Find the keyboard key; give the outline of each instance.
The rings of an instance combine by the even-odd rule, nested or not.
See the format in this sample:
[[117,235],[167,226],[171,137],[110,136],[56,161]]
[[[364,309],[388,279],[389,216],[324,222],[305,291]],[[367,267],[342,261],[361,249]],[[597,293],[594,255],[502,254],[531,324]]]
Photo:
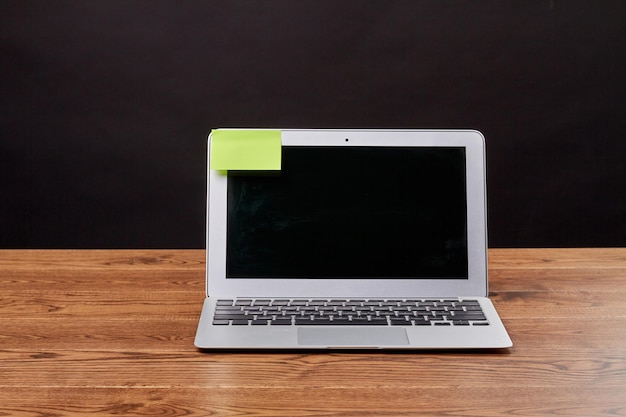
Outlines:
[[246,315],[240,314],[242,315],[228,314],[217,314],[214,316],[214,320],[246,320],[248,319]]
[[376,306],[376,307],[380,306],[381,301],[367,301],[363,303],[363,306]]
[[325,317],[315,317],[312,321],[316,324],[323,325],[330,324],[331,320],[329,318]]
[[270,324],[273,325],[292,325],[292,321],[290,317],[289,319],[277,319],[270,321]]
[[242,307],[236,306],[216,306],[216,310],[219,311],[242,311]]
[[297,316],[296,318],[295,316],[294,323],[295,325],[308,324],[312,324],[313,322],[309,316],[305,317],[301,317]]
[[456,312],[452,317],[453,319],[460,320],[478,321],[482,321],[486,320],[486,318],[482,312],[478,312],[470,314],[466,312]]
[[351,325],[370,325],[370,323],[368,320],[364,319],[356,318],[358,319],[354,319],[348,324]]

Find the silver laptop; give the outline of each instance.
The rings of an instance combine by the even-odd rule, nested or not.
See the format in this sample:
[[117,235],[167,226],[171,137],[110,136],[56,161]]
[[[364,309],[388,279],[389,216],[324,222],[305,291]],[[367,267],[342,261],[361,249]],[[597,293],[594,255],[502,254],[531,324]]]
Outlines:
[[194,343],[199,349],[432,349],[505,348],[513,345],[488,295],[485,158],[484,136],[475,130],[349,130],[327,129],[305,130],[218,129],[209,134],[206,295]]

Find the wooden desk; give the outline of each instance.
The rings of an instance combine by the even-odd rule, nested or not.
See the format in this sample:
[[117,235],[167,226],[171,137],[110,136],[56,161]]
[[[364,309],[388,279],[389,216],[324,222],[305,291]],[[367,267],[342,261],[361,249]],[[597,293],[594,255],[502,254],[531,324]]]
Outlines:
[[344,353],[201,353],[194,348],[193,340],[204,292],[204,252],[200,250],[174,251],[91,251],[0,251],[0,416],[74,416],[97,415],[146,416],[461,416],[538,415],[573,416],[626,415],[626,249],[490,250],[490,277],[492,297],[513,340],[514,348],[502,352]]

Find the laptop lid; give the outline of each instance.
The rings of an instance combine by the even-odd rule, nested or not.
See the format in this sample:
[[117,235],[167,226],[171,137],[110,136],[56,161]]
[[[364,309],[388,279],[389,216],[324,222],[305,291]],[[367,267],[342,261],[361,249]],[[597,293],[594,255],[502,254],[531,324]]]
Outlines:
[[[223,297],[404,297],[487,296],[487,247],[484,137],[475,130],[409,130],[281,129],[281,169],[276,171],[228,171],[208,169],[207,234],[207,295]],[[213,147],[212,133],[209,137],[209,161]]]

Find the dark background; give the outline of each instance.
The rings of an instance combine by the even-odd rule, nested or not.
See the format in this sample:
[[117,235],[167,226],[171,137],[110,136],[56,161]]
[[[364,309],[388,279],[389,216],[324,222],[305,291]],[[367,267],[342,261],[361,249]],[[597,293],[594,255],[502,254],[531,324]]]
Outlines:
[[203,248],[205,231],[206,135],[214,127],[313,127],[476,128],[487,137],[490,247],[626,246],[626,179],[623,160],[626,153],[626,1],[339,1],[9,1],[0,1],[0,248]]

